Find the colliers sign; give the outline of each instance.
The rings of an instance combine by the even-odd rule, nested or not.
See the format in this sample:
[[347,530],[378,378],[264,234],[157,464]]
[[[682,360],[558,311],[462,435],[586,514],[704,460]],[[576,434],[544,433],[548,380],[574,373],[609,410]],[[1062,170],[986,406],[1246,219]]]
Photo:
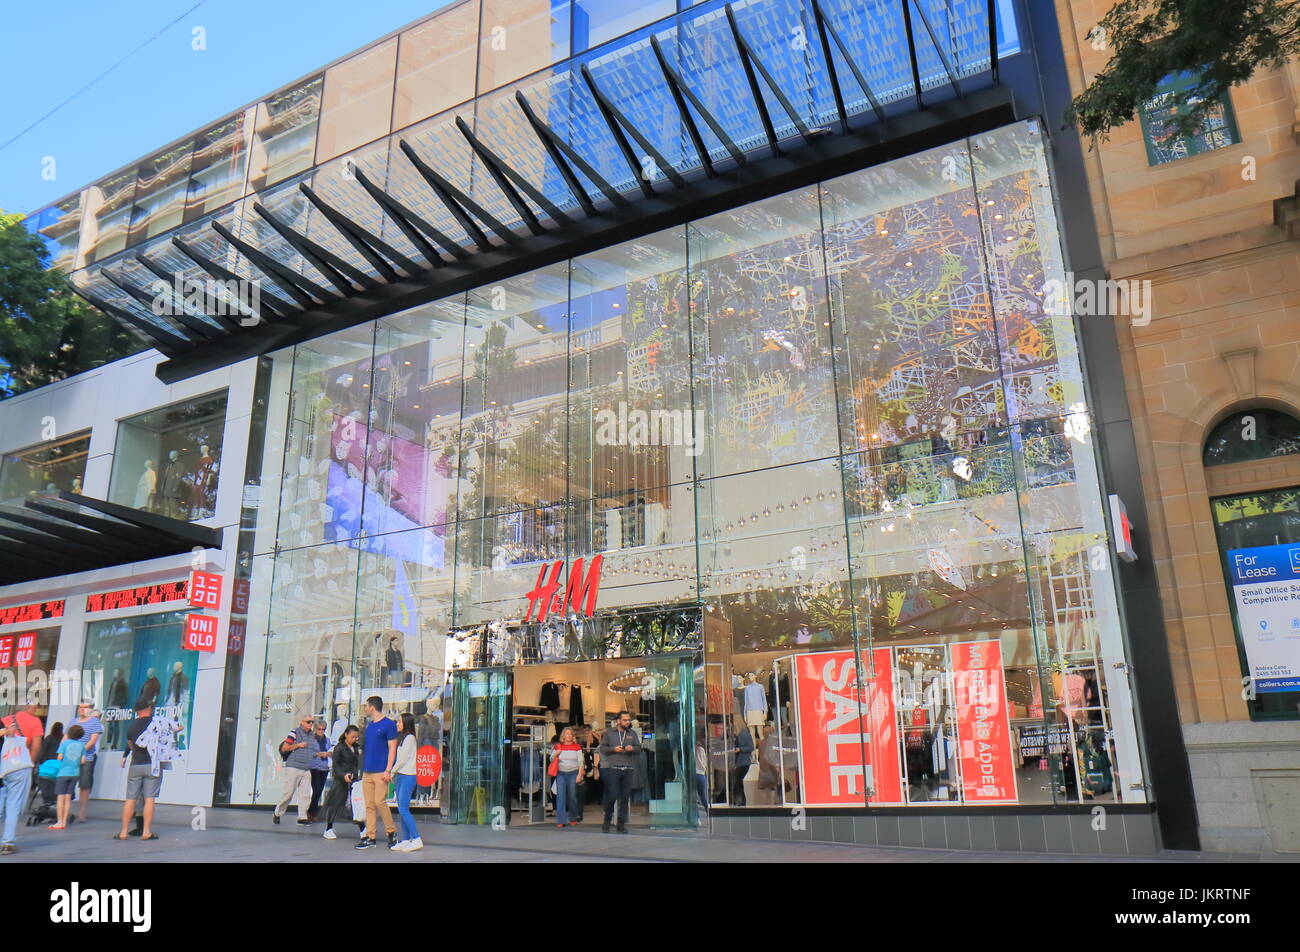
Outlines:
[[[598,594],[603,554],[597,554],[592,559],[584,574],[584,557],[573,561],[563,596],[558,596],[560,575],[564,565],[564,560],[555,560],[551,565],[544,564],[540,567],[535,587],[524,596],[528,599],[528,608],[523,617],[524,622],[530,622],[535,608],[537,612],[536,622],[544,622],[550,613],[562,614],[566,611],[585,614],[588,618],[593,615]],[[549,582],[546,577],[549,567],[550,573]]]

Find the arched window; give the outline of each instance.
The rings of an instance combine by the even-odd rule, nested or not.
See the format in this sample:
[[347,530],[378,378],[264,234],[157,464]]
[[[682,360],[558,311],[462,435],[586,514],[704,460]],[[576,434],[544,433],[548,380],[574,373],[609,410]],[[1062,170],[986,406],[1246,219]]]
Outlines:
[[1215,426],[1206,440],[1203,453],[1203,465],[1213,466],[1265,459],[1300,453],[1300,420],[1285,412],[1267,408],[1253,408],[1234,413]]

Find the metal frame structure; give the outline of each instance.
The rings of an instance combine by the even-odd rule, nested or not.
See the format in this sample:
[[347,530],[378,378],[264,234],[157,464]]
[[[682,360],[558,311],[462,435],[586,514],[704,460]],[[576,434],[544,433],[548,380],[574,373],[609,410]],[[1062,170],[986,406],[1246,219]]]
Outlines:
[[[237,301],[238,321],[219,308],[195,309],[172,298],[163,315],[151,304],[160,296],[101,266],[99,278],[142,305],[152,319],[134,313],[87,287],[78,292],[170,358],[158,366],[157,377],[168,383],[291,345],[747,202],[888,160],[1015,120],[1010,94],[997,81],[996,0],[990,0],[988,48],[993,84],[966,92],[917,0],[900,0],[912,78],[912,102],[898,101],[888,113],[818,0],[807,0],[834,100],[838,129],[807,124],[742,30],[731,4],[724,5],[727,27],[766,141],[747,153],[733,141],[652,35],[649,45],[699,167],[686,172],[676,169],[604,90],[586,63],[577,66],[581,79],[635,183],[628,192],[619,192],[564,138],[544,122],[522,90],[514,99],[541,149],[554,164],[578,208],[566,213],[457,117],[456,128],[517,215],[523,230],[512,229],[441,174],[405,139],[398,140],[399,150],[467,236],[465,244],[452,238],[353,167],[351,177],[426,261],[418,263],[359,224],[304,182],[297,187],[323,221],[373,269],[378,279],[288,224],[260,202],[252,210],[325,280],[319,281],[283,263],[221,223],[213,221],[210,229],[265,282],[259,309]],[[935,103],[923,99],[913,11],[942,65],[955,96]],[[178,237],[170,243],[216,282],[238,281],[238,275]],[[851,115],[835,55],[837,51],[871,110]],[[777,105],[796,134],[781,141],[768,100]],[[175,278],[141,253],[133,259],[163,283]],[[727,155],[714,159],[701,133],[700,122],[719,140]],[[654,165],[654,175],[646,175],[638,151]],[[579,172],[601,193],[593,196],[581,183]]]

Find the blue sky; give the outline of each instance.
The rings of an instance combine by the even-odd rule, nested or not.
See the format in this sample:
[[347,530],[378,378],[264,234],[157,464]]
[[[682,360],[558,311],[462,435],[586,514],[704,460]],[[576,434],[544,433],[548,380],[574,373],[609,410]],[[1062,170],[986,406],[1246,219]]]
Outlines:
[[[198,7],[64,107],[0,152],[0,210],[30,213],[222,115],[370,41],[447,4],[445,0],[206,0]],[[0,66],[0,145],[194,6],[197,0],[8,0],[0,14],[0,35],[5,41]],[[204,28],[207,50],[193,50],[194,27]],[[42,178],[47,155],[54,158],[54,180]]]

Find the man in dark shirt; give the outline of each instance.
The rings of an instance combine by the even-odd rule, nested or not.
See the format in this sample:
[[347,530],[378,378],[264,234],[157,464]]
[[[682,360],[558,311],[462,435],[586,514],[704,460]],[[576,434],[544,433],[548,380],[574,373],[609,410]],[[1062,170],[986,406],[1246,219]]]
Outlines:
[[159,838],[151,830],[156,799],[160,792],[161,776],[153,776],[150,753],[138,741],[153,719],[153,705],[142,700],[136,704],[136,717],[130,724],[127,731],[127,748],[123,756],[123,765],[130,761],[127,777],[126,795],[121,817],[121,832],[114,837],[120,840],[126,840],[137,800],[143,799],[143,825],[141,831],[142,839],[150,840]]
[[632,728],[632,717],[629,711],[621,711],[615,722],[603,732],[599,749],[601,778],[603,786],[604,804],[603,832],[608,833],[617,807],[617,833],[626,833],[630,798],[635,770],[641,754],[641,739]]

